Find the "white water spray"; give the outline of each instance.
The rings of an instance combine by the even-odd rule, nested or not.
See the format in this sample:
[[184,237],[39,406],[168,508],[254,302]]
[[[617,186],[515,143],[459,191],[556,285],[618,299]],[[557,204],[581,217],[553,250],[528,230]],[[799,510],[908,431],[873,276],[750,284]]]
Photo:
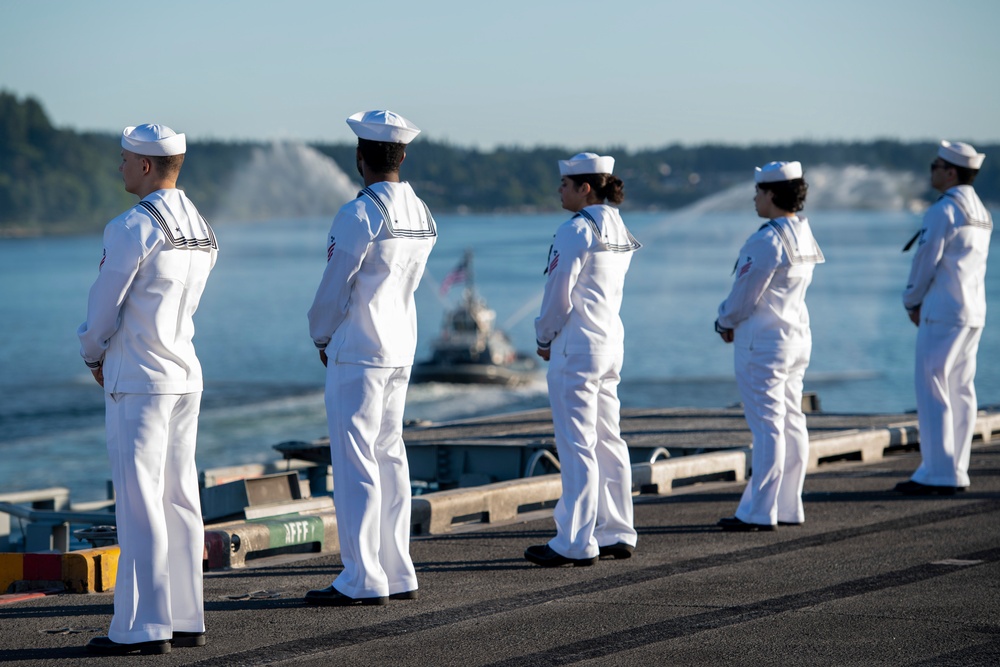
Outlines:
[[276,142],[264,147],[254,149],[249,162],[236,172],[214,218],[229,221],[248,221],[316,217],[332,217],[343,204],[355,198],[360,187],[331,159],[312,148],[298,143]]
[[[814,211],[851,210],[918,211],[926,205],[919,198],[927,187],[926,181],[913,172],[899,172],[859,165],[840,167],[821,165],[805,170],[805,178],[809,186],[805,212],[807,216]],[[679,225],[696,221],[708,214],[724,212],[746,212],[748,216],[753,216],[754,183],[749,173],[747,181],[708,196],[665,215],[661,223],[645,229],[641,241],[646,242],[661,237]]]
[[807,171],[805,176],[809,186],[807,207],[812,210],[872,210],[889,211],[912,210],[920,205],[919,197],[928,187],[927,177],[911,172],[900,172],[858,165],[839,167],[822,165]]

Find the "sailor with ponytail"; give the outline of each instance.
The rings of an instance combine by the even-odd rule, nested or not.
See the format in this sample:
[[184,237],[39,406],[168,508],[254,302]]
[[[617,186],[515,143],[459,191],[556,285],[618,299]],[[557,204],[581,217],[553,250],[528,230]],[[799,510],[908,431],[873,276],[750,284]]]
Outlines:
[[593,565],[600,557],[629,558],[634,550],[637,535],[633,525],[631,466],[627,445],[620,435],[618,388],[624,353],[624,329],[619,313],[622,303],[625,279],[634,251],[641,247],[626,227],[616,206],[624,200],[623,182],[613,174],[614,157],[583,153],[559,162],[561,181],[559,189],[563,208],[575,214],[557,229],[545,270],[547,278],[540,315],[535,321],[538,355],[549,362],[547,378],[562,479],[562,495],[554,512],[557,534],[548,544],[528,547],[525,559],[542,566]]

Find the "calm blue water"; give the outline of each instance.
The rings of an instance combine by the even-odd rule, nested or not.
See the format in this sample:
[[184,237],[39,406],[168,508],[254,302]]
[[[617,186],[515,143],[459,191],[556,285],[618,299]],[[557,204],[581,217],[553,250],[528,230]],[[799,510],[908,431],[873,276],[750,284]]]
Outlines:
[[[327,219],[216,226],[222,252],[196,319],[198,348],[207,378],[198,454],[201,468],[275,459],[271,445],[290,439],[310,440],[326,433],[322,397],[323,371],[307,333],[305,316],[324,266]],[[108,473],[103,432],[103,394],[80,359],[75,331],[85,315],[87,293],[101,258],[100,235],[81,237],[0,241],[0,363],[0,492],[60,485],[69,486],[76,501],[102,497]],[[625,407],[668,406],[724,407],[739,400],[732,374],[732,351],[711,330],[717,306],[728,292],[734,258],[743,240],[760,225],[750,213],[631,213],[625,219],[645,247],[635,257],[629,277],[623,313],[627,334],[622,400]],[[809,299],[814,335],[813,361],[806,378],[806,390],[818,392],[824,409],[840,413],[913,410],[912,372],[915,332],[899,302],[911,258],[899,250],[919,224],[919,217],[908,213],[816,212],[809,215],[828,262],[817,268]],[[534,350],[532,323],[540,298],[545,260],[552,234],[565,215],[438,216],[440,236],[418,295],[421,339],[418,357],[424,357],[446,306],[461,297],[458,287],[442,300],[436,284],[459,260],[465,247],[474,249],[477,286],[506,325],[519,348]],[[411,387],[407,417],[438,420],[547,405],[543,380],[516,390],[429,385]],[[994,366],[1000,328],[988,326],[982,342],[978,386],[981,404],[1000,402],[1000,371]],[[992,308],[1000,307],[996,269],[988,277]]]

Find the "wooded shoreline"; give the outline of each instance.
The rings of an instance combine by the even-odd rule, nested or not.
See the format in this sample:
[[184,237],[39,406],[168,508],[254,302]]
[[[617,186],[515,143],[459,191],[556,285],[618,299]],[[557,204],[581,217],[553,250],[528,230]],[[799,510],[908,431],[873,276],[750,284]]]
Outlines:
[[[634,150],[617,147],[499,147],[485,151],[419,137],[410,147],[403,173],[434,212],[508,212],[557,210],[558,206],[556,161],[586,149],[616,156],[616,172],[626,183],[625,209],[668,210],[679,208],[748,179],[754,167],[775,159],[799,159],[806,167],[859,165],[923,177],[936,151],[936,141],[902,142],[888,139],[862,142],[796,142],[784,144],[740,146],[713,145],[687,146],[680,145]],[[39,101],[0,91],[0,237],[94,232],[134,202],[123,190],[117,170],[120,147],[118,135],[54,128]],[[188,141],[188,155],[179,184],[211,220],[218,212],[238,171],[271,143],[263,142]],[[1000,204],[1000,144],[973,144],[989,156],[975,184],[986,204]],[[354,143],[313,144],[309,147],[332,160],[349,176],[354,177]]]

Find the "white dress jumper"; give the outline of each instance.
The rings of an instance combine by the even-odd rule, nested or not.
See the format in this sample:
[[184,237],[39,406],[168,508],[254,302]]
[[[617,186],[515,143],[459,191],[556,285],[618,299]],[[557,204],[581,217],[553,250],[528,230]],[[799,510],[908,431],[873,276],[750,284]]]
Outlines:
[[737,260],[734,284],[728,297],[719,307],[718,325],[734,331],[734,367],[747,422],[753,436],[752,473],[735,514],[742,522],[773,526],[778,522],[799,524],[805,520],[801,497],[808,460],[808,433],[801,405],[804,375],[810,360],[812,340],[805,298],[815,265],[825,261],[806,218],[793,217],[770,220],[746,241]]

